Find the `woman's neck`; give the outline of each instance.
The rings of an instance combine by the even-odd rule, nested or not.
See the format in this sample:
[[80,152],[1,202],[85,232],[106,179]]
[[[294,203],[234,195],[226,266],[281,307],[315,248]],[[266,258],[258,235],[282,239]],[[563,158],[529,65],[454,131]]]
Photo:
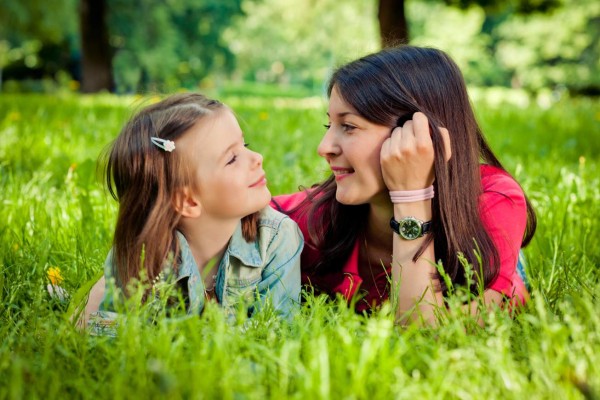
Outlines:
[[368,218],[365,235],[370,245],[381,249],[389,249],[389,253],[392,254],[392,238],[390,225],[390,219],[394,214],[393,205],[389,199],[387,192],[377,197],[370,203]]
[[201,216],[196,219],[184,219],[179,228],[184,235],[189,245],[200,272],[204,272],[204,268],[214,259],[218,263],[226,249],[231,238],[240,220],[220,220]]

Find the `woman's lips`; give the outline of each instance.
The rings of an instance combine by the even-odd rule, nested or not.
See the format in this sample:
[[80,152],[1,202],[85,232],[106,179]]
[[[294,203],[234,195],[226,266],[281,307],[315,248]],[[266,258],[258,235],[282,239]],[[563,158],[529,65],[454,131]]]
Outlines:
[[339,181],[345,178],[354,173],[354,169],[350,168],[331,167],[331,169],[335,177],[335,181]]

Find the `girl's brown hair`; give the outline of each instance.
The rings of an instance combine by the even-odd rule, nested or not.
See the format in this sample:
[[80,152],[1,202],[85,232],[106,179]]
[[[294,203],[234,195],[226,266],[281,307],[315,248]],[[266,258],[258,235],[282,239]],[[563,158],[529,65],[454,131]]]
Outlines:
[[[175,203],[178,194],[184,187],[196,191],[196,178],[192,167],[194,162],[184,157],[181,151],[168,152],[151,143],[151,137],[174,141],[186,133],[200,120],[224,108],[223,104],[199,94],[189,93],[174,95],[141,110],[128,121],[106,154],[105,179],[109,192],[119,203],[119,208],[113,243],[113,264],[116,270],[112,272],[119,286],[124,289],[133,277],[151,283],[168,263],[176,271],[179,258],[179,248],[175,233],[181,217]],[[254,241],[257,233],[257,213],[242,219],[242,230],[247,241]]]
[[[445,271],[455,284],[466,284],[465,269],[457,256],[461,252],[474,267],[476,275],[475,284],[470,289],[474,291],[480,278],[486,287],[496,278],[499,268],[499,254],[484,226],[479,211],[479,197],[482,193],[480,170],[480,161],[505,170],[488,145],[478,125],[470,103],[462,74],[456,64],[443,52],[435,49],[403,46],[383,50],[352,62],[339,68],[331,78],[328,90],[329,95],[335,86],[343,99],[365,119],[377,124],[395,127],[399,118],[420,111],[428,117],[435,153],[435,197],[432,202],[433,234],[428,235],[423,245],[414,257],[415,262],[433,238],[436,258],[442,260]],[[316,273],[326,273],[341,268],[349,256],[357,236],[364,231],[367,218],[368,205],[350,206],[339,203],[335,200],[336,184],[331,176],[311,193],[305,204],[291,212],[308,212],[309,234],[322,253],[320,260],[314,267]],[[527,225],[521,246],[529,244],[536,228],[536,215],[530,203],[526,197],[527,207]],[[445,163],[444,147],[438,127],[446,127],[450,133],[452,157]],[[477,251],[483,261],[483,277],[479,273]],[[440,279],[442,292],[446,290],[444,281]]]

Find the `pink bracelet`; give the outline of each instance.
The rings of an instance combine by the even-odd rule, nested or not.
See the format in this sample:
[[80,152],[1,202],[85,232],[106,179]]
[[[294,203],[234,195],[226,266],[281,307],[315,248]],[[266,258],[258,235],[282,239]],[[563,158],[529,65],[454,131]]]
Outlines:
[[424,189],[417,190],[397,191],[391,191],[389,192],[392,203],[406,203],[419,201],[431,199],[434,197],[434,189],[433,185],[432,185]]

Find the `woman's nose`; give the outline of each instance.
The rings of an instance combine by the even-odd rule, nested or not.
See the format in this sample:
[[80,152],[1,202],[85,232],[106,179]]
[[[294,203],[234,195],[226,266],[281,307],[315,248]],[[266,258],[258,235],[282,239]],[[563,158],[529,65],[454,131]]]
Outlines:
[[339,154],[340,150],[338,146],[335,141],[335,134],[330,127],[326,132],[321,141],[317,149],[319,156],[326,158],[334,156]]

